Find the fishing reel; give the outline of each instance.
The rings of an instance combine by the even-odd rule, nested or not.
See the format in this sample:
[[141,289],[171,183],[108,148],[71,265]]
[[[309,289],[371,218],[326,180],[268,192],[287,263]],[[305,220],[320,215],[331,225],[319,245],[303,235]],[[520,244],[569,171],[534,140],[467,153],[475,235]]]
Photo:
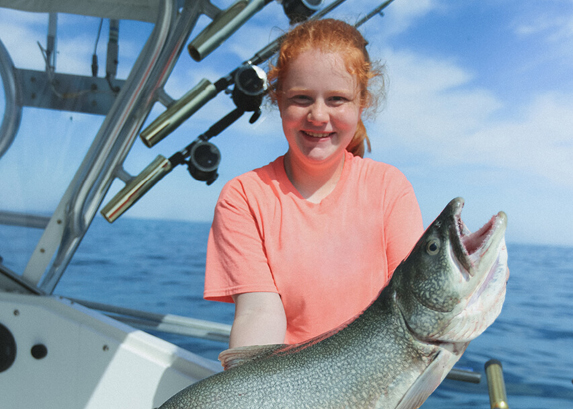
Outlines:
[[231,97],[237,108],[245,112],[254,112],[249,121],[252,124],[260,117],[261,113],[260,106],[264,96],[268,89],[268,83],[266,74],[264,70],[257,66],[247,62],[240,66],[235,73],[235,86],[231,92]]
[[196,180],[206,182],[207,185],[211,185],[219,176],[217,172],[221,159],[221,154],[218,148],[213,144],[199,138],[193,142],[182,152],[178,152],[169,159],[173,165],[180,164],[187,164],[189,174]]
[[289,23],[292,25],[306,20],[319,9],[322,5],[324,1],[322,0],[279,0],[282,4],[285,13],[289,19]]

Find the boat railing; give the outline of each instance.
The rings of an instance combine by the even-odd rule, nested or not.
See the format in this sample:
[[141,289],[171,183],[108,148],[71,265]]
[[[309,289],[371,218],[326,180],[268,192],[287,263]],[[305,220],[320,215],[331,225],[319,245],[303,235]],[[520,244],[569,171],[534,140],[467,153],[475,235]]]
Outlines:
[[18,131],[21,120],[22,112],[21,96],[19,84],[16,78],[16,69],[9,54],[1,40],[0,43],[0,76],[4,90],[5,106],[4,113],[0,127],[0,159],[10,147]]
[[197,319],[171,314],[160,314],[89,301],[76,299],[71,299],[72,301],[94,310],[99,311],[119,321],[136,328],[148,331],[154,331],[186,336],[208,340],[224,342],[228,344],[231,329],[231,325],[204,320]]
[[151,108],[154,88],[159,84],[161,71],[156,68],[166,63],[164,54],[175,17],[175,2],[165,0],[162,4],[156,25],[126,81],[125,85],[118,95],[77,172],[51,218],[23,273],[23,277],[47,293],[52,293],[88,228],[98,208],[134,141],[138,130]]
[[[120,88],[114,98],[95,105],[101,110],[106,113],[105,119],[85,157],[51,217],[23,214],[0,210],[0,223],[29,227],[44,228],[43,233],[22,275],[23,280],[48,294],[52,293],[87,230],[113,181],[119,179],[127,183],[134,178],[123,169],[123,163],[152,107],[158,101],[167,105],[173,102],[163,88],[189,37],[200,15],[206,15],[211,18],[229,15],[229,10],[223,11],[212,5],[209,0],[158,0],[157,18],[152,32],[126,80],[113,82],[114,88]],[[5,91],[6,107],[0,135],[0,156],[9,148],[16,135],[21,117],[22,103],[22,78],[33,77],[40,82],[56,80],[69,84],[73,81],[96,88],[100,85],[94,82],[106,80],[50,72],[50,65],[46,65],[46,73],[16,69],[5,47],[0,43],[0,71]],[[209,44],[209,53],[259,9],[271,0],[241,1],[248,10],[232,21],[219,27],[218,40]],[[69,106],[62,106],[49,90],[40,98],[35,98],[35,106],[41,101],[51,109],[69,110]],[[43,9],[27,11],[45,11],[45,3],[37,2],[36,6]]]

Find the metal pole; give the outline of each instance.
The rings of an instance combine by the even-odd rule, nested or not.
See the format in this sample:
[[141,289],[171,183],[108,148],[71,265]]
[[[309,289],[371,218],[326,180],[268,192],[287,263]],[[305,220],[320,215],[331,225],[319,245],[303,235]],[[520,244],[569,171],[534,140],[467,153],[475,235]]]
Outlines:
[[57,52],[56,49],[57,27],[57,13],[49,13],[49,19],[47,40],[46,59],[46,72],[55,72],[56,62],[56,56]]
[[500,361],[491,358],[485,365],[490,403],[491,409],[508,409],[509,407],[507,401],[506,391],[505,386],[502,369],[502,365]]

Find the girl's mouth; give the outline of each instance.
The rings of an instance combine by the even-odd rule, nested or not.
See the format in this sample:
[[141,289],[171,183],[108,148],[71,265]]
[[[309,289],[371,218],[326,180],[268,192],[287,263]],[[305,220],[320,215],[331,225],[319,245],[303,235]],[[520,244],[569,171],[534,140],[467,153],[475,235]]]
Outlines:
[[304,135],[313,138],[318,138],[316,139],[326,138],[333,135],[335,133],[333,132],[318,132],[304,131],[305,130],[301,131]]

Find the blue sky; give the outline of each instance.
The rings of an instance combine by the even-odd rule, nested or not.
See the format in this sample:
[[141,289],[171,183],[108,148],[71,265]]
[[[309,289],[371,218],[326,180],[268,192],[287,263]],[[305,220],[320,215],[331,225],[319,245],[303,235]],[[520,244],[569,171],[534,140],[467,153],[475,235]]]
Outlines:
[[[507,241],[573,246],[573,1],[558,0],[527,2],[515,0],[467,0],[460,2],[441,0],[395,0],[385,11],[384,17],[377,16],[360,28],[369,42],[371,57],[385,65],[387,76],[387,98],[382,110],[366,123],[373,149],[369,157],[398,166],[412,182],[427,226],[453,197],[461,196],[467,199],[463,217],[471,230],[477,229],[501,209],[509,215]],[[102,121],[101,117],[25,108],[19,136],[0,162],[0,209],[27,209],[38,213],[54,209]],[[209,187],[190,178],[184,167],[176,168],[123,217],[163,218],[210,221],[219,190],[229,178],[267,163],[287,151],[277,110],[266,106],[263,117],[251,126],[246,115],[213,140],[222,152],[219,179]],[[184,51],[165,89],[174,99],[183,95],[201,79],[217,80],[248,58],[289,26],[280,6],[272,2],[203,62],[195,63]],[[124,167],[135,176],[159,154],[167,156],[179,151],[234,107],[228,96],[220,95],[163,141],[150,150],[137,139]],[[0,9],[0,36],[18,68],[43,69],[43,62],[37,42],[46,43],[47,15],[23,13]],[[99,19],[79,16],[59,15],[57,71],[88,75]],[[121,22],[119,77],[124,79],[151,28],[149,23]],[[331,15],[353,23],[382,2],[370,0],[348,0]],[[100,76],[105,65],[106,21],[99,44]],[[104,203],[124,185],[117,180]],[[209,21],[203,17],[192,37]],[[162,112],[162,106],[155,106],[151,118]],[[222,7],[232,1],[213,2]]]

